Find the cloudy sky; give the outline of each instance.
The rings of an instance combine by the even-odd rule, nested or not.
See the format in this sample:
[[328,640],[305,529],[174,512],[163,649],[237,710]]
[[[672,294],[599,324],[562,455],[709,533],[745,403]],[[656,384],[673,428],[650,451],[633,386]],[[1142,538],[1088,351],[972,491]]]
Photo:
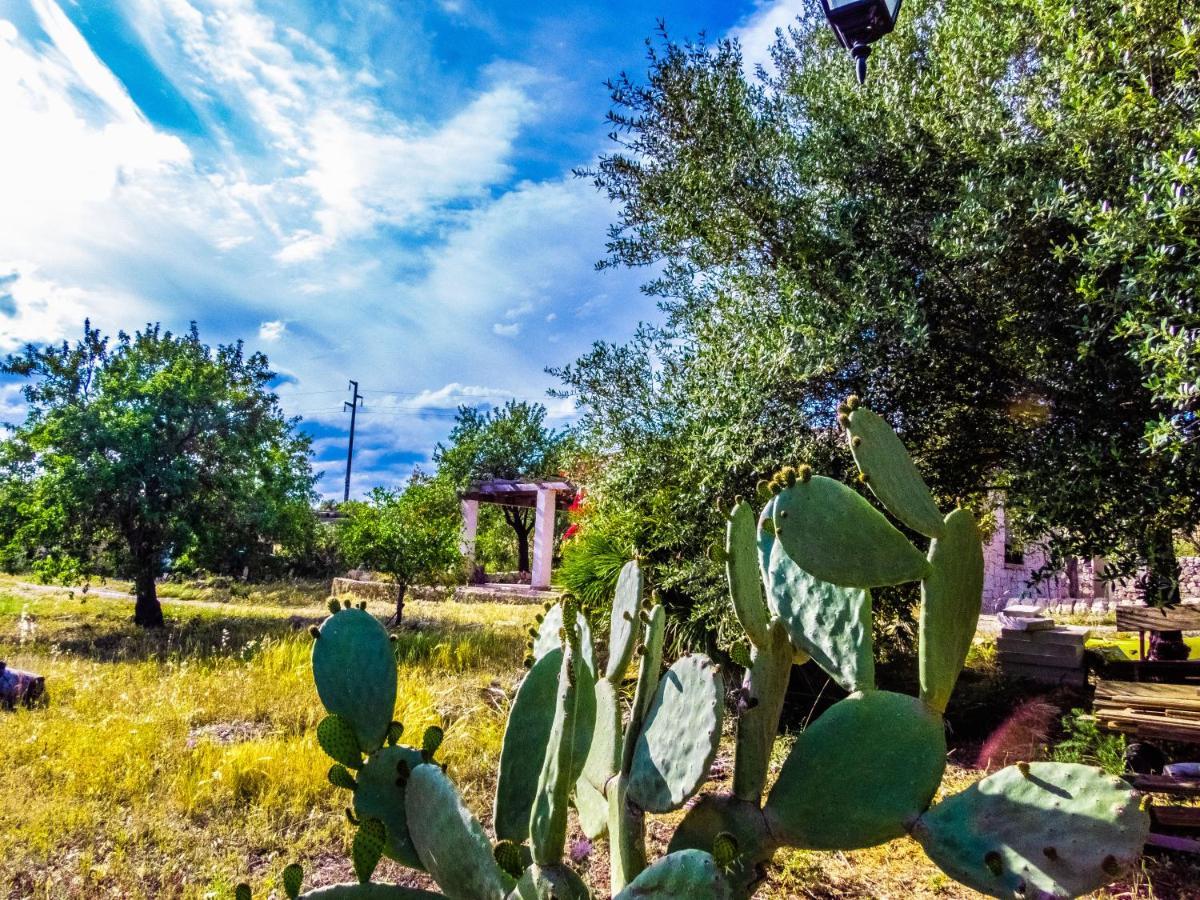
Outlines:
[[[340,496],[349,415],[341,410],[349,378],[358,379],[366,400],[359,421],[353,494],[403,479],[445,433],[459,404],[492,404],[512,397],[541,400],[553,382],[543,369],[570,361],[597,339],[623,340],[654,308],[638,291],[640,272],[594,272],[613,211],[588,183],[570,175],[605,149],[606,76],[644,70],[643,40],[663,17],[674,36],[738,34],[751,57],[762,58],[774,32],[812,0],[613,0],[603,3],[484,0],[0,0],[0,353],[80,334],[84,317],[109,334],[155,321],[179,330],[195,319],[210,343],[240,339],[270,355],[285,408],[313,435],[322,493]],[[0,382],[0,420],[23,417],[16,384]],[[548,401],[556,421],[568,422],[572,410]]]

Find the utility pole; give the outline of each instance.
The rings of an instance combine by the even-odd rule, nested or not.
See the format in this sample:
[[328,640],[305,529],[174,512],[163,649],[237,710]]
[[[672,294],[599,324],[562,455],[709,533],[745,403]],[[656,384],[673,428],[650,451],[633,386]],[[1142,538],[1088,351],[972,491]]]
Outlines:
[[351,414],[351,419],[344,491],[344,502],[349,501],[356,416],[357,409],[362,405],[363,399],[358,390],[358,381],[350,380],[348,389],[353,390],[353,397],[351,401],[344,402],[344,408],[349,407]]

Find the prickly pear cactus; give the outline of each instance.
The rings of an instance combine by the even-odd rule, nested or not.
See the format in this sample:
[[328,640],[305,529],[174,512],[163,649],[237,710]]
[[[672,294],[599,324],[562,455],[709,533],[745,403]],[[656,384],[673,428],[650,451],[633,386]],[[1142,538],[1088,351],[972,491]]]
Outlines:
[[[493,819],[496,844],[469,809],[436,756],[446,733],[434,725],[409,747],[395,715],[396,663],[386,630],[365,611],[330,602],[331,615],[316,632],[312,666],[319,696],[329,713],[317,727],[317,741],[332,760],[328,781],[353,796],[346,813],[355,830],[350,851],[359,882],[301,892],[302,871],[293,864],[281,876],[286,896],[343,900],[586,900],[589,888],[563,858],[570,804],[589,838],[608,838],[611,894],[617,900],[744,900],[755,893],[777,848],[850,849],[877,845],[909,833],[945,872],[980,891],[1002,898],[1063,898],[1086,893],[1117,877],[1137,860],[1148,830],[1148,817],[1127,784],[1090,767],[1040,763],[1010,767],[934,804],[947,758],[942,715],[975,633],[982,582],[982,548],[975,520],[962,508],[943,516],[902,443],[886,422],[852,398],[838,410],[865,488],[854,489],[800,466],[759,485],[765,507],[758,513],[740,497],[728,515],[727,535],[713,555],[725,563],[732,607],[745,633],[737,660],[748,669],[740,686],[727,685],[718,667],[702,655],[684,657],[663,671],[666,610],[644,596],[645,578],[636,560],[622,568],[602,667],[587,619],[572,602],[546,606],[531,629],[526,675],[513,700],[501,750]],[[921,581],[920,696],[912,697],[875,688],[870,589],[907,581]],[[767,775],[791,667],[810,659],[852,694],[827,710],[799,735],[772,786]],[[733,792],[700,796],[721,737],[727,690],[738,713]],[[370,881],[383,856],[430,873],[444,895]],[[686,809],[662,859],[646,859],[646,815]],[[862,493],[867,489],[902,525],[932,541],[920,550]],[[239,885],[238,900],[250,900],[250,887]]]

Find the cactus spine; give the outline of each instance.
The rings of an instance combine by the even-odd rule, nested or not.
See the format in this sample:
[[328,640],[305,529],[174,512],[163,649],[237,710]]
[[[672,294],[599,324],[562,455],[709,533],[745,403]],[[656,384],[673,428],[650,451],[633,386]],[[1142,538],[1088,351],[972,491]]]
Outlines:
[[[647,864],[645,814],[678,810],[701,790],[721,735],[724,681],[706,656],[684,657],[662,674],[665,610],[643,600],[643,575],[636,560],[622,569],[613,606],[605,667],[598,669],[588,623],[571,602],[548,607],[530,634],[529,672],[515,697],[504,738],[495,803],[495,847],[434,757],[444,736],[437,726],[426,731],[419,747],[402,746],[403,727],[392,720],[397,682],[394,656],[385,630],[365,611],[336,604],[316,634],[312,663],[319,696],[329,713],[317,729],[318,742],[334,762],[328,779],[353,794],[353,866],[361,882],[300,893],[302,872],[293,864],[282,874],[286,896],[354,900],[426,900],[443,895],[369,881],[381,856],[428,871],[449,900],[584,900],[587,887],[563,860],[569,803],[575,805],[588,836],[609,838],[611,893],[618,900],[636,898],[742,900],[751,896],[776,848],[847,849],[872,846],[909,833],[949,875],[993,897],[1070,897],[1101,887],[1135,862],[1148,831],[1148,816],[1126,784],[1085,766],[1038,763],[1014,765],[931,807],[945,765],[944,710],[974,633],[980,603],[982,558],[975,519],[960,508],[943,517],[897,435],[853,397],[838,411],[863,483],[898,520],[932,542],[924,554],[858,492],[801,466],[760,484],[761,513],[739,498],[728,516],[726,543],[713,554],[726,565],[732,607],[747,636],[739,657],[749,665],[739,691],[733,792],[700,796],[678,826],[663,859]],[[875,688],[870,589],[907,581],[922,582],[919,698]],[[852,694],[826,711],[799,736],[768,795],[768,768],[791,666],[811,658]],[[640,645],[635,692],[626,715],[620,693]]]

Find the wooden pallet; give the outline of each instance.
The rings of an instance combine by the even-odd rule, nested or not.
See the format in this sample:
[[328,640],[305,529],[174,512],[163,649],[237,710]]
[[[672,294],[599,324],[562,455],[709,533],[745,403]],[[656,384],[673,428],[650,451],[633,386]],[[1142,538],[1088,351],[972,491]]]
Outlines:
[[1200,688],[1190,685],[1125,682],[1102,680],[1097,683],[1094,700],[1094,716],[1102,728],[1144,738],[1200,743]]

